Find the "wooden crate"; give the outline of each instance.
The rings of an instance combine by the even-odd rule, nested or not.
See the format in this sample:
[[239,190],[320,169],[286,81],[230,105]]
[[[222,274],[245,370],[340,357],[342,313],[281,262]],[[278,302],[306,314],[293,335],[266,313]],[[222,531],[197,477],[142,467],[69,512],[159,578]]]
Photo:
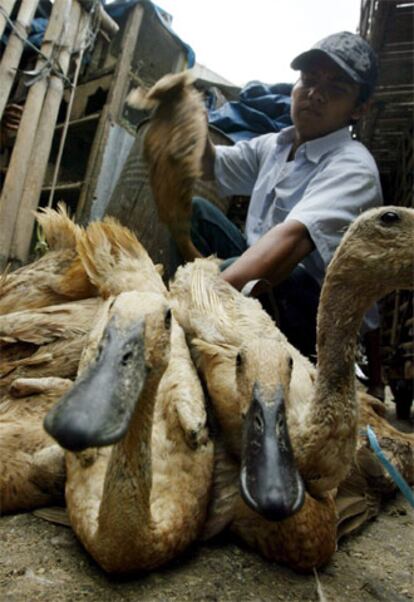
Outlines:
[[[112,41],[105,31],[99,30],[94,48],[82,63],[78,85],[72,99],[70,87],[61,91],[60,104],[55,104],[55,111],[47,122],[47,111],[43,109],[42,99],[47,96],[51,79],[45,78],[41,82],[38,112],[43,111],[48,129],[48,139],[41,152],[37,152],[35,138],[37,115],[28,112],[21,125],[26,131],[16,143],[10,163],[2,166],[10,182],[4,187],[0,210],[4,214],[2,223],[7,225],[0,237],[0,268],[10,260],[16,265],[29,259],[34,221],[32,211],[39,205],[54,204],[63,199],[81,224],[103,216],[125,161],[134,142],[137,125],[147,117],[147,113],[129,110],[125,100],[131,88],[140,84],[151,85],[165,73],[179,71],[185,67],[187,58],[183,46],[161,23],[151,2],[143,2],[133,6],[126,12]],[[63,152],[60,160],[60,146],[66,111],[72,102]],[[62,18],[63,4],[77,5],[77,0],[56,0],[54,12]],[[68,75],[72,75],[75,65],[68,63]],[[60,161],[60,166],[56,178],[55,167]],[[19,173],[25,165],[25,174]],[[16,174],[17,166],[21,170]]]

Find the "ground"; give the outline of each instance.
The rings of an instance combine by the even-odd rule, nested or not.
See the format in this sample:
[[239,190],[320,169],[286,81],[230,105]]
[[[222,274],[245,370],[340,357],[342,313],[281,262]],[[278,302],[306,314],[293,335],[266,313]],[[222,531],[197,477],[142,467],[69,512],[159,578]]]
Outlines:
[[45,522],[29,513],[0,517],[0,601],[5,602],[76,602],[84,600],[88,602],[271,602],[275,601],[298,602],[405,602],[414,599],[414,531],[413,510],[400,493],[385,505],[379,517],[367,525],[360,533],[342,541],[332,561],[318,573],[322,593],[318,593],[315,575],[302,575],[263,560],[254,552],[243,547],[237,541],[224,537],[209,543],[193,547],[186,555],[167,567],[149,574],[121,580],[107,577],[88,556],[77,541],[70,529]]

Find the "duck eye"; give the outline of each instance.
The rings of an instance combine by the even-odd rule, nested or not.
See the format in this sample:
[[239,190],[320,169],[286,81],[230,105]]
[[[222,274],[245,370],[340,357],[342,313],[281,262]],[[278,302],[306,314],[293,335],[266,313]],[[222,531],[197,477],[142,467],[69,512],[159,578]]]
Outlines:
[[121,362],[122,366],[126,366],[130,360],[133,355],[133,352],[130,350],[131,351],[127,351],[123,356]]
[[236,357],[236,367],[239,368],[240,368],[243,362],[242,354],[239,352]]
[[164,324],[166,329],[168,329],[171,327],[172,315],[171,309],[168,309],[165,314],[164,319]]
[[262,415],[258,413],[256,413],[254,417],[254,426],[256,431],[262,433],[264,429],[264,424]]
[[381,222],[384,224],[392,224],[398,221],[400,221],[400,217],[398,213],[393,211],[387,211],[380,216]]
[[291,370],[293,367],[293,358],[291,357],[289,357],[288,364],[289,369]]

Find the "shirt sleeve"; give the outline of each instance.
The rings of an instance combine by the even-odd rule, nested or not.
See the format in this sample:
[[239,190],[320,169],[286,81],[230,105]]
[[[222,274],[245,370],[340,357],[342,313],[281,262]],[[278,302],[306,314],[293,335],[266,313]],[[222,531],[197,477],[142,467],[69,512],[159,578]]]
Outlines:
[[214,169],[216,182],[221,196],[238,195],[250,196],[252,192],[259,172],[260,163],[261,149],[263,142],[267,135],[263,135],[249,140],[239,142],[232,146],[225,146],[219,145],[215,147],[216,155]]
[[302,198],[293,208],[287,216],[287,220],[296,220],[305,225],[316,247],[326,266],[331,259],[345,231],[358,215],[369,208],[379,206],[382,202],[382,196],[378,173],[358,158],[351,156],[342,156],[336,160],[331,160],[309,183]]

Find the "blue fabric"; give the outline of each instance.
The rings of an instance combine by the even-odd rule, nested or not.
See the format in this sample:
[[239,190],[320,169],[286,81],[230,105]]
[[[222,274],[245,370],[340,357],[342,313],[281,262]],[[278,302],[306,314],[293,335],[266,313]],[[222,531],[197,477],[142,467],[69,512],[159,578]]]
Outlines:
[[139,2],[145,4],[149,9],[154,11],[154,13],[158,18],[161,24],[183,48],[187,56],[187,65],[189,69],[195,65],[195,54],[193,50],[189,45],[182,41],[166,22],[163,20],[160,8],[148,0],[124,0],[126,1],[115,4],[109,4],[105,5],[105,10],[111,18],[118,22],[123,17],[124,13]]
[[32,21],[30,34],[28,38],[31,43],[37,47],[40,48],[47,26],[48,20],[44,18],[36,18]]
[[[40,48],[48,23],[48,19],[37,17],[32,20],[31,27],[27,40],[32,44],[38,48]],[[11,32],[11,28],[7,25],[4,33],[0,41],[2,44],[6,45]]]
[[240,230],[225,216],[223,212],[210,202],[200,197],[193,197],[192,210],[191,238],[196,247],[205,257],[214,254],[221,259],[226,259],[241,255],[247,248],[247,243],[244,236]]
[[291,102],[290,97],[292,85],[283,83],[271,85],[265,84],[258,81],[252,81],[241,90],[238,101],[233,101],[226,103],[220,108],[209,111],[209,123],[226,133],[234,142],[253,138],[259,135],[271,132],[278,132],[285,127],[292,124],[290,113]]

